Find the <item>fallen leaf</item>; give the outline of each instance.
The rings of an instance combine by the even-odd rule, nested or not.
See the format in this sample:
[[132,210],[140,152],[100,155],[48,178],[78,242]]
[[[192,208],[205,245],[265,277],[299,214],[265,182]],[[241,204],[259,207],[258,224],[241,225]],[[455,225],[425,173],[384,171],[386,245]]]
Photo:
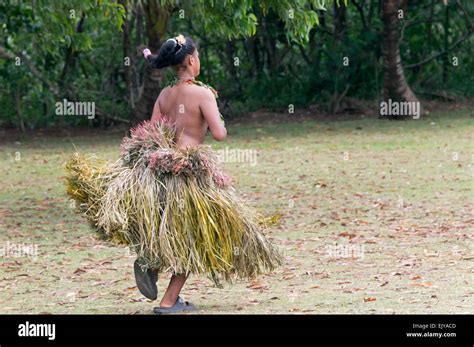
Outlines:
[[410,285],[415,286],[424,287],[428,287],[432,286],[432,283],[430,282],[425,282],[423,283],[414,283]]
[[268,289],[268,286],[263,283],[262,283],[258,281],[252,281],[247,287],[247,288],[255,290],[264,289]]
[[77,268],[74,272],[73,274],[82,274],[87,272],[87,271],[81,268]]
[[293,274],[289,274],[285,275],[281,278],[284,280],[289,280],[295,277],[295,275]]

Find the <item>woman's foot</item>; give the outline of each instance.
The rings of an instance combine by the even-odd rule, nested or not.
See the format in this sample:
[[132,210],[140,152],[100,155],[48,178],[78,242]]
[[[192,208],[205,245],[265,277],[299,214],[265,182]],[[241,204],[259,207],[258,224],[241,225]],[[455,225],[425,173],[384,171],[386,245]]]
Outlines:
[[141,294],[142,294],[147,298],[151,300],[156,300],[157,298],[158,291],[156,283],[158,278],[158,274],[157,270],[147,269],[143,270],[138,258],[134,263],[134,270],[136,283],[139,290]]
[[196,311],[197,309],[193,304],[185,300],[178,296],[178,298],[176,302],[173,306],[169,307],[155,307],[154,310],[153,310],[155,314],[160,315],[167,314],[171,314],[183,312],[189,312]]

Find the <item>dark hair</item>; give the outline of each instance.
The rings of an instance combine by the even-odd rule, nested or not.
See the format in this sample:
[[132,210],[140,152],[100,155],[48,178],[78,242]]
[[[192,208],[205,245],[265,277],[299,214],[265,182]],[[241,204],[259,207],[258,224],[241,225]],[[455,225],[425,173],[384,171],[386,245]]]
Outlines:
[[196,48],[196,46],[192,39],[186,36],[184,44],[180,44],[176,38],[171,38],[164,42],[156,55],[151,55],[147,57],[147,59],[151,67],[154,68],[160,69],[165,67],[177,65],[183,63],[183,62],[187,55],[193,54]]

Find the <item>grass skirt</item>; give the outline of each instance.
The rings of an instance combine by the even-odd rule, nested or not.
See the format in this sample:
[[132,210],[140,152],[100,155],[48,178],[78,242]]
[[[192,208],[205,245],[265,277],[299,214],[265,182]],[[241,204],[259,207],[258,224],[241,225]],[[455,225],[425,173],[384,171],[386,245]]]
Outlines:
[[283,262],[281,255],[262,233],[262,226],[257,216],[244,205],[235,195],[228,176],[217,167],[215,156],[208,146],[200,145],[184,149],[177,147],[174,141],[175,129],[167,123],[146,121],[131,130],[131,136],[124,138],[121,147],[121,158],[112,165],[95,157],[85,157],[77,153],[65,164],[67,193],[76,201],[81,212],[85,214],[90,223],[102,237],[115,243],[128,245],[136,251],[144,266],[178,274],[208,274],[218,286],[221,278],[230,281],[233,277],[252,278],[259,274],[272,270]]

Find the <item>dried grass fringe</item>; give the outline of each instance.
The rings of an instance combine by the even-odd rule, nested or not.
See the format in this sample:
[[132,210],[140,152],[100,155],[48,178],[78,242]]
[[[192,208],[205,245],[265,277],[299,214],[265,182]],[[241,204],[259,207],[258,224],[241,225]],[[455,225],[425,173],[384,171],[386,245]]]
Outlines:
[[235,277],[249,279],[274,269],[282,263],[282,255],[265,237],[257,215],[247,208],[236,196],[228,178],[217,166],[215,157],[209,147],[201,145],[185,149],[178,148],[174,142],[175,132],[173,126],[163,123],[145,121],[131,131],[131,136],[123,139],[121,159],[112,164],[95,157],[88,157],[75,153],[65,165],[67,194],[78,203],[78,207],[101,237],[117,244],[129,245],[141,259],[144,266],[180,274],[208,274],[219,287],[221,279],[231,281]]

